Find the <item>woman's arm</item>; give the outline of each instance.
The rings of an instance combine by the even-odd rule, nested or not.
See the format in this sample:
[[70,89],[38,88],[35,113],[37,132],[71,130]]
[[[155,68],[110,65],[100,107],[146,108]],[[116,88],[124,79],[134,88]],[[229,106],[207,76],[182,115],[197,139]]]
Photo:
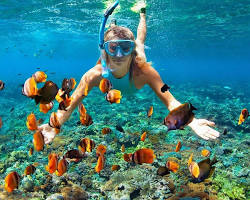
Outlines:
[[144,13],[140,13],[140,19],[137,30],[136,46],[136,50],[138,54],[138,56],[139,56],[145,59],[146,61],[146,57],[144,47],[144,43],[146,39],[147,26],[146,25],[146,14]]
[[98,87],[101,79],[101,69],[100,65],[98,65],[92,68],[83,75],[77,87],[71,96],[73,98],[69,107],[67,107],[67,111],[63,110],[58,110],[57,113],[58,118],[60,125],[61,125],[66,122],[74,110],[85,97],[84,94],[85,87],[88,87],[88,94],[93,87]]
[[136,41],[142,44],[144,44],[146,37],[147,30],[146,21],[146,14],[144,13],[140,13],[140,19],[137,30],[137,37]]
[[153,67],[149,66],[148,67],[144,69],[143,68],[144,80],[148,81],[144,84],[148,84],[153,90],[160,99],[168,109],[170,111],[182,104],[181,103],[175,99],[173,95],[168,91],[167,91],[163,93],[161,92],[161,88],[164,84],[159,74]]
[[[99,64],[92,68],[83,75],[77,87],[71,96],[72,97],[72,101],[69,107],[67,107],[67,110],[59,110],[56,112],[59,122],[61,126],[68,120],[74,110],[84,98],[84,92],[86,85],[88,88],[88,94],[92,88],[96,86],[99,86],[99,83],[102,77],[101,74],[101,69],[102,69],[100,64]],[[56,135],[56,133],[53,128],[48,125],[49,124],[45,124],[39,127],[39,128],[42,132],[44,139],[45,144],[51,143]]]
[[[175,99],[173,95],[168,91],[167,91],[163,93],[161,92],[161,88],[164,84],[159,74],[153,67],[150,66],[145,69],[143,69],[144,79],[144,80],[148,81],[146,82],[153,90],[157,95],[170,111],[179,106],[181,103]],[[215,126],[214,122],[209,121],[205,119],[198,119],[194,118],[192,122],[189,125],[195,133],[204,139],[208,140],[209,139],[215,139],[219,136],[219,132],[209,127],[210,126]]]

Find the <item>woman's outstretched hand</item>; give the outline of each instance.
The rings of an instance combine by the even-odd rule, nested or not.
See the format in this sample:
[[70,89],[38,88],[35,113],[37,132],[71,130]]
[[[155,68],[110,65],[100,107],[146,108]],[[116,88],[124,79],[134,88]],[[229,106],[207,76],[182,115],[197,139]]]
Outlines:
[[49,124],[44,124],[40,126],[39,125],[38,130],[41,130],[42,132],[43,137],[44,135],[44,140],[45,144],[48,144],[52,142],[56,135],[56,133],[54,129],[54,127],[53,129],[50,125],[49,127]]
[[205,119],[193,119],[193,120],[189,125],[196,134],[202,138],[206,140],[213,139],[215,139],[219,137],[220,136],[219,132],[209,126],[215,127],[215,123],[211,121],[209,121]]

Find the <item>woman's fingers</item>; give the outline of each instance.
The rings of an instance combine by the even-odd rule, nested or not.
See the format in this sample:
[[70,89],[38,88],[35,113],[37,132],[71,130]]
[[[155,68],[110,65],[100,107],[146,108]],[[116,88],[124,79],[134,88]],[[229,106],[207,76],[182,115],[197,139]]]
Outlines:
[[220,133],[217,131],[213,129],[212,128],[211,134],[216,137],[216,138],[220,136]]
[[213,126],[214,128],[215,124],[215,123],[211,121],[204,119],[200,119],[200,123],[203,125]]
[[205,132],[205,135],[211,139],[215,139],[219,137],[220,133],[219,135],[219,132],[209,127],[208,126]]
[[210,126],[205,126],[201,128],[200,129],[198,135],[202,138],[206,140],[213,139],[214,139],[218,138],[220,134],[219,133],[218,131],[214,130],[215,129],[208,127]]
[[211,121],[208,121],[207,119],[207,123],[209,126],[213,126],[214,128],[215,124],[215,123]]
[[201,132],[197,134],[202,138],[206,140],[209,140],[209,138],[205,133],[204,131]]

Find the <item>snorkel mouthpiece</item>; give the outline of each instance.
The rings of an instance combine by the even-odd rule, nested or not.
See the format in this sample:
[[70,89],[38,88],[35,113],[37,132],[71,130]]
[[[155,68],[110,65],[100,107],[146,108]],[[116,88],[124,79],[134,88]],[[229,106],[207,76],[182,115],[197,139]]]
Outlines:
[[101,57],[102,71],[102,76],[104,77],[108,77],[109,75],[109,70],[107,66],[105,57],[104,56],[104,31],[106,23],[108,18],[112,13],[119,3],[119,2],[120,1],[116,0],[116,2],[112,5],[105,11],[104,16],[102,22],[100,26],[99,35],[99,46],[101,53]]

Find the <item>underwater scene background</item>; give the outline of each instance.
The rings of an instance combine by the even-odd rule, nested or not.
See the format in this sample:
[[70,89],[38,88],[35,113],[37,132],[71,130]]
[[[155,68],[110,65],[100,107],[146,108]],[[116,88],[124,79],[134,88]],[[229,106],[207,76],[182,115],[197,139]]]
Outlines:
[[[249,117],[243,124],[237,125],[242,108],[250,109],[250,0],[228,0],[218,1],[214,0],[190,1],[181,0],[175,1],[148,0],[146,13],[147,19],[147,28],[146,51],[147,59],[160,74],[163,81],[171,87],[170,91],[179,102],[191,102],[197,109],[194,117],[207,119],[216,122],[216,128],[221,134],[219,139],[207,141],[200,138],[189,128],[167,132],[167,127],[162,124],[169,111],[148,86],[146,86],[133,95],[123,95],[120,104],[109,104],[98,88],[94,88],[83,101],[86,110],[93,119],[93,124],[86,127],[79,124],[79,114],[76,108],[70,118],[64,125],[52,144],[45,146],[44,150],[29,156],[29,150],[33,145],[33,132],[28,130],[26,126],[27,117],[31,112],[35,113],[37,119],[43,119],[46,124],[51,113],[57,111],[59,103],[55,102],[53,109],[46,114],[40,112],[35,102],[22,94],[22,86],[27,78],[37,71],[45,71],[49,80],[54,81],[60,88],[63,78],[74,78],[78,84],[83,74],[95,65],[100,55],[98,47],[99,27],[105,10],[114,1],[80,0],[1,0],[0,5],[0,78],[5,84],[5,88],[0,91],[0,116],[2,120],[0,131],[0,199],[48,199],[168,199],[249,199],[250,170],[249,166],[250,124]],[[104,169],[99,174],[94,171],[97,162],[96,149],[86,155],[79,163],[69,163],[67,173],[60,177],[46,172],[45,167],[48,163],[48,156],[51,152],[58,153],[61,158],[68,150],[77,149],[81,138],[90,138],[96,145],[103,144],[107,147]],[[200,152],[205,148],[211,152],[210,158],[216,157],[218,161],[215,165],[215,170],[210,178],[200,183],[193,183],[187,164],[188,158],[193,152],[193,160],[198,162],[204,159]],[[128,26],[135,35],[140,15],[134,11],[139,1],[121,1],[119,6],[110,17],[107,24],[113,19],[117,19],[118,25]],[[120,147],[125,144],[125,153],[132,153],[141,148],[152,148],[156,156],[153,164],[134,165],[124,161]],[[22,177],[18,188],[11,193],[5,192],[5,176],[15,170],[22,176],[26,167],[37,162],[35,174]],[[165,166],[167,160],[175,160],[181,166],[176,173],[171,172],[163,176],[157,173],[159,166]],[[151,105],[154,109],[152,117],[148,119],[147,112]],[[103,135],[101,131],[105,127],[110,127],[111,133]],[[144,130],[148,133],[144,142],[139,139]],[[182,144],[180,151],[175,153],[175,148],[178,141]],[[119,165],[120,169],[116,171],[111,170],[112,165]],[[123,128],[124,132],[117,130],[117,124]]]

